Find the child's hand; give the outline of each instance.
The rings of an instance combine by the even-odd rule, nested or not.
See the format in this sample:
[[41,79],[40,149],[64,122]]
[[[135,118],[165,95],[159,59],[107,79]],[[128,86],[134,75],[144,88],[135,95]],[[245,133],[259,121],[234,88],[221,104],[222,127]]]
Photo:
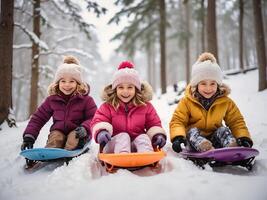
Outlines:
[[103,130],[99,132],[97,136],[97,142],[100,144],[104,146],[106,144],[111,140],[111,134],[107,131],[105,130]]
[[21,146],[21,150],[30,149],[34,148],[33,147],[33,145],[35,141],[32,137],[27,137],[26,135],[23,139],[23,142]]
[[247,137],[240,137],[242,138],[237,138],[237,142],[238,146],[248,147],[252,147],[253,145],[253,143],[251,139]]
[[80,126],[75,129],[76,134],[76,138],[82,139],[83,138],[87,137],[87,133],[86,129],[82,126]]
[[181,146],[182,144],[186,145],[186,141],[185,137],[181,136],[178,136],[174,138],[172,142],[172,147],[174,151],[178,153],[182,151],[182,147]]
[[162,148],[166,143],[166,136],[162,134],[157,134],[153,136],[152,141],[152,145],[154,148],[159,147],[157,148]]

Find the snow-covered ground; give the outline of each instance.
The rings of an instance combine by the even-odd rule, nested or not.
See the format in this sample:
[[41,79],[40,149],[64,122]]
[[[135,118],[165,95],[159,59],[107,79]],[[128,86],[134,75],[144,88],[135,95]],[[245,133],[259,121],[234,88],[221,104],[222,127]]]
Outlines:
[[[267,200],[267,111],[266,107],[267,97],[267,91],[257,92],[258,80],[257,75],[258,71],[253,71],[243,75],[231,76],[223,82],[228,83],[232,89],[231,97],[235,100],[241,111],[244,116],[254,141],[254,147],[260,151],[260,155],[257,158],[253,171],[249,172],[242,168],[228,166],[214,170],[208,166],[203,170],[193,165],[192,163],[181,158],[176,154],[172,152],[170,143],[169,141],[164,149],[167,153],[167,157],[162,162],[162,169],[160,174],[147,168],[133,173],[126,170],[119,170],[114,174],[108,174],[104,172],[96,161],[98,146],[93,142],[90,152],[72,160],[68,166],[62,165],[56,168],[56,164],[49,165],[32,174],[28,174],[24,172],[23,167],[25,160],[19,155],[22,138],[22,134],[27,122],[18,123],[18,128],[9,129],[4,124],[0,133],[0,200],[44,200],[48,199],[81,200],[89,199],[93,200],[114,199],[141,200],[145,199],[170,200],[193,200],[191,199],[202,200],[212,199],[221,200]],[[168,132],[168,124],[176,105],[169,106],[168,103],[169,94],[159,99],[154,99],[153,103],[156,107],[162,120],[164,127]],[[35,145],[37,147],[42,147],[45,143],[50,124],[47,124],[42,130]]]

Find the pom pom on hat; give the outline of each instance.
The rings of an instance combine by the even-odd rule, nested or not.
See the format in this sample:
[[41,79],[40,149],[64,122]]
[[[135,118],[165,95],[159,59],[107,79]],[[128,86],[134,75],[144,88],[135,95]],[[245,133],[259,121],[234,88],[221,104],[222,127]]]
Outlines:
[[79,62],[78,59],[73,56],[65,56],[63,62],[58,68],[55,74],[54,83],[57,83],[58,81],[66,76],[69,76],[76,80],[78,83],[82,83],[83,82],[82,75],[82,67],[81,67]]
[[69,64],[73,64],[80,65],[80,64],[77,58],[73,56],[69,55],[70,56],[65,56],[63,60],[63,63]]
[[121,62],[118,68],[118,70],[126,68],[134,68],[134,67],[133,63],[132,63],[128,61],[125,61]]
[[113,78],[112,85],[112,89],[115,89],[119,84],[124,83],[128,83],[132,84],[139,90],[141,90],[141,81],[138,72],[134,69],[134,65],[132,62],[128,61],[122,61],[118,67],[118,70],[114,73]]
[[222,84],[223,74],[221,69],[217,63],[216,59],[213,54],[206,52],[201,54],[196,62],[192,67],[191,80],[190,84],[194,87],[201,81],[206,80],[214,80],[220,85]]

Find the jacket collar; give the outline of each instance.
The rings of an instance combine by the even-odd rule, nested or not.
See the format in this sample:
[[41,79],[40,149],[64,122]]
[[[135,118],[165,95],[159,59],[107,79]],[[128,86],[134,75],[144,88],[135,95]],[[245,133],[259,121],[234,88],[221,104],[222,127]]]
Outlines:
[[83,97],[83,95],[78,94],[74,94],[74,95],[70,97],[68,101],[62,96],[58,94],[54,95],[50,95],[53,96],[53,100],[57,101],[61,101],[66,103],[69,102],[70,102],[76,99],[82,99]]
[[[223,83],[220,87],[219,85],[219,91],[220,91],[218,95],[216,95],[216,97],[211,106],[209,107],[213,107],[212,106],[220,103],[224,101],[225,101],[225,97],[227,97],[229,93],[230,95],[230,90],[229,86]],[[193,87],[189,84],[186,89],[185,92],[185,97],[190,99],[192,101],[196,103],[204,108],[205,108],[198,100],[195,96],[196,90],[195,88],[191,88]]]

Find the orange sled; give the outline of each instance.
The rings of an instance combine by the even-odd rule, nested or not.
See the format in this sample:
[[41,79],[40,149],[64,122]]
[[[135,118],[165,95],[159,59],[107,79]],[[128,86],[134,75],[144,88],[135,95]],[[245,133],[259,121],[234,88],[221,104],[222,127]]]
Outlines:
[[119,154],[109,153],[99,153],[98,156],[99,159],[106,168],[107,172],[114,172],[116,169],[121,168],[131,170],[131,171],[140,169],[148,166],[155,167],[159,164],[158,163],[166,154],[163,150],[159,150],[154,152],[138,153],[123,153]]

